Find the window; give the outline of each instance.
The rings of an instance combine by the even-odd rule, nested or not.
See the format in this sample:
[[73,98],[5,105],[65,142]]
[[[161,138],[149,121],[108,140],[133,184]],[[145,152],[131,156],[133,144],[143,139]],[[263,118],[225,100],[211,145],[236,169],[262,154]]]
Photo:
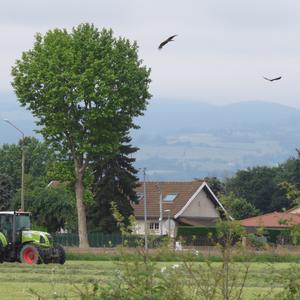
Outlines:
[[142,192],[137,192],[136,195],[137,193],[137,198],[138,202],[141,201],[144,195],[144,193]]
[[1,214],[0,217],[0,232],[4,233],[4,234],[9,241],[11,241],[12,237],[13,223],[13,216],[11,215]]
[[17,215],[16,218],[16,230],[30,230],[31,226],[30,216],[28,215]]
[[159,230],[159,223],[157,222],[152,222],[150,223],[149,224],[149,229],[152,230]]
[[171,193],[167,194],[164,198],[163,201],[169,202],[173,202],[177,195],[177,193]]

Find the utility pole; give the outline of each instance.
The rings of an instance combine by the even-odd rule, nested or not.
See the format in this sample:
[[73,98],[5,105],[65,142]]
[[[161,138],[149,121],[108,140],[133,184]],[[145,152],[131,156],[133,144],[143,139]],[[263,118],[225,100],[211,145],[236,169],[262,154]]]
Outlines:
[[163,234],[163,209],[162,196],[162,192],[160,186],[160,185],[158,182],[157,185],[156,185],[159,192],[159,201],[160,213],[159,222],[160,236],[164,235]]
[[168,234],[170,238],[171,236],[171,225],[170,220],[171,222],[170,217],[170,209],[167,209],[164,211],[168,213]]
[[148,248],[148,229],[147,212],[147,198],[146,181],[146,168],[144,168],[142,169],[143,173],[143,177],[144,191],[144,228],[145,226],[144,231],[145,245],[145,249],[147,252]]
[[22,151],[21,168],[21,211],[25,211],[25,204],[24,193],[25,188],[24,184],[25,166],[25,158],[24,141],[25,136],[23,131],[22,131],[11,122],[7,119],[4,119],[4,121],[11,125],[13,127],[22,134]]

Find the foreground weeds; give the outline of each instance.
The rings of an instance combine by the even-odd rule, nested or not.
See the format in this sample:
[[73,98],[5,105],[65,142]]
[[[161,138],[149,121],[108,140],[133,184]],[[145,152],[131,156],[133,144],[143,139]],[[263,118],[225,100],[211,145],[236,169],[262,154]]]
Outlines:
[[[39,299],[70,299],[93,300],[190,300],[239,300],[243,299],[290,300],[300,299],[300,268],[296,266],[278,271],[273,264],[261,267],[259,278],[253,266],[257,268],[257,264],[253,264],[249,255],[239,243],[244,233],[240,225],[230,220],[217,224],[219,242],[218,246],[221,254],[221,262],[214,262],[209,256],[201,263],[195,262],[195,258],[200,254],[196,251],[192,253],[178,252],[179,262],[167,263],[160,263],[155,260],[142,245],[136,246],[136,253],[128,255],[125,246],[119,249],[119,261],[115,261],[109,277],[95,276],[72,283],[72,294],[56,293],[44,294],[33,289],[29,292]],[[161,248],[159,255],[163,256],[170,252],[170,241],[167,239]],[[264,287],[264,291],[256,292],[255,288]],[[235,257],[243,258],[240,262],[236,262]]]

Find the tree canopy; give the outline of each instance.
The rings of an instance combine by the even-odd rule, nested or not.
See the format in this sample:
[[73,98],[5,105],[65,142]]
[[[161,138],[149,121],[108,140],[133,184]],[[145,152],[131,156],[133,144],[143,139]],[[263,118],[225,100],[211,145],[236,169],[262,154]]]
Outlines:
[[250,217],[255,216],[259,214],[259,210],[255,208],[256,207],[245,199],[236,197],[232,192],[228,194],[230,195],[221,195],[220,198],[221,202],[224,206],[228,212],[234,219],[239,220]]
[[262,213],[265,213],[277,210],[288,209],[295,204],[287,195],[286,191],[282,187],[282,183],[286,182],[289,184],[294,186],[299,189],[300,185],[300,159],[291,158],[276,167],[261,166],[239,171],[231,178],[227,179],[225,183],[225,189],[227,195],[232,192],[236,197],[245,199]]
[[138,45],[124,38],[114,38],[112,30],[104,29],[100,31],[92,24],[81,24],[70,31],[58,29],[48,31],[44,36],[37,34],[33,48],[23,54],[12,69],[13,85],[16,94],[21,104],[27,107],[37,119],[37,124],[41,126],[40,132],[47,142],[51,144],[58,154],[69,156],[73,163],[75,180],[75,188],[78,217],[78,229],[81,248],[88,246],[86,227],[86,214],[83,199],[84,192],[83,179],[85,172],[95,156],[111,155],[118,150],[122,139],[130,129],[134,127],[133,118],[142,115],[150,95],[148,90],[150,82],[150,70],[146,68],[138,57]]

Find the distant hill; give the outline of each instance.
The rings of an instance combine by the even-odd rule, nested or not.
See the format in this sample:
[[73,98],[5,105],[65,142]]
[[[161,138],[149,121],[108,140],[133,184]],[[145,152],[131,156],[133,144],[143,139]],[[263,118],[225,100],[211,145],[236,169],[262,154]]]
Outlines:
[[[296,155],[295,148],[300,146],[300,110],[282,105],[260,101],[244,102],[222,106],[217,106],[199,102],[158,100],[152,99],[145,115],[135,121],[142,127],[132,132],[133,139],[132,143],[140,148],[136,156],[137,160],[136,167],[147,167],[148,179],[173,180],[187,180],[198,177],[211,176],[230,176],[237,170],[258,165],[275,165],[282,162],[288,158]],[[1,112],[0,113],[1,119],[7,118],[24,131],[25,135],[36,135],[34,132],[35,126],[32,115],[24,108],[20,107],[14,95],[0,93]],[[5,122],[0,122],[0,144],[7,143],[15,143],[20,139],[20,134]]]
[[258,101],[237,103],[224,106],[216,106],[199,102],[179,101],[163,101],[153,100],[144,117],[137,120],[142,128],[134,132],[134,143],[141,148],[137,155],[137,165],[140,167],[147,166],[149,178],[155,179],[186,180],[197,177],[210,176],[230,176],[237,170],[258,165],[275,165],[296,154],[295,148],[300,146],[300,110],[286,106],[272,103]]

